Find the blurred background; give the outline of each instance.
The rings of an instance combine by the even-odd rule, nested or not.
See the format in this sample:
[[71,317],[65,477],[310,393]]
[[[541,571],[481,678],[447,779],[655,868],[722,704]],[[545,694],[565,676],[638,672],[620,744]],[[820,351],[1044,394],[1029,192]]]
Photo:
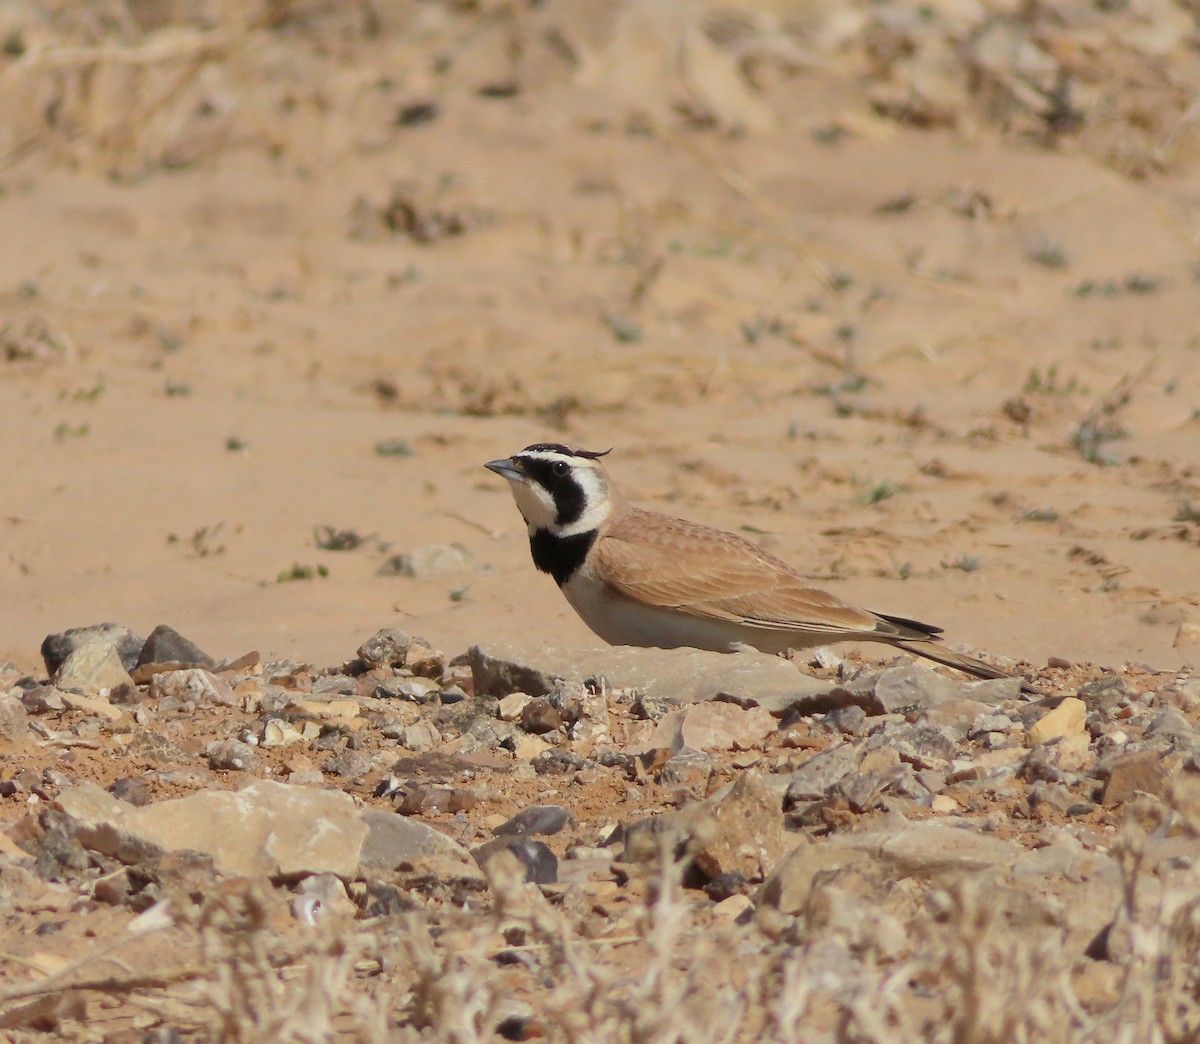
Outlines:
[[593,644],[547,578],[534,574],[517,511],[483,462],[547,438],[613,451],[610,470],[627,495],[648,506],[749,533],[847,599],[944,625],[949,640],[1040,664],[1050,657],[1173,668],[1200,658],[1200,6],[1193,0],[857,2],[853,0],[414,2],[0,2],[0,656],[32,670],[44,634],[109,619],[143,632],[169,622],[218,658],[248,652],[335,664],[382,625],[422,634],[451,654],[488,638]]

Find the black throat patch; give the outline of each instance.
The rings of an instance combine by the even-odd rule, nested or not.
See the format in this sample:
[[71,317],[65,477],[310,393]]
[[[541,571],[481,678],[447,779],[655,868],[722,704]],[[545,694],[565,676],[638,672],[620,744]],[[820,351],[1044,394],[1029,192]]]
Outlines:
[[545,529],[539,529],[530,536],[530,544],[534,564],[539,571],[550,573],[560,587],[570,579],[582,564],[597,535],[595,530],[569,536],[558,536]]

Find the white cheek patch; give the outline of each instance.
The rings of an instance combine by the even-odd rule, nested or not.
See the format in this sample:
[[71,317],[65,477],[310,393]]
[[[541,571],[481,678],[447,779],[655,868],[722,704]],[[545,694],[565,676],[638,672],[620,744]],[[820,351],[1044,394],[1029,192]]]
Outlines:
[[510,479],[509,483],[519,510],[531,532],[540,529],[552,529],[557,513],[557,509],[550,494],[537,483]]

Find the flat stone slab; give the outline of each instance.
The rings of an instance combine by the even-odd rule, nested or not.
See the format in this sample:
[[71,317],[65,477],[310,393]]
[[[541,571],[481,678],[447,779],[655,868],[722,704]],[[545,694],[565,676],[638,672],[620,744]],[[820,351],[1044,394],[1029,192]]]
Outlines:
[[517,691],[536,696],[547,694],[560,682],[581,682],[591,677],[603,676],[611,687],[634,688],[681,703],[697,703],[723,694],[776,711],[776,706],[831,687],[829,682],[805,676],[791,663],[778,657],[750,651],[727,654],[685,648],[665,649],[616,646],[577,650],[523,647],[509,642],[473,646],[468,654],[477,694],[502,697]]
[[262,781],[235,792],[206,791],[141,807],[129,806],[92,783],[82,783],[62,793],[56,802],[76,823],[77,837],[86,848],[132,863],[171,851],[189,850],[207,853],[219,872],[252,876],[289,877],[328,872],[347,878],[355,874],[368,828],[352,798],[344,793]]

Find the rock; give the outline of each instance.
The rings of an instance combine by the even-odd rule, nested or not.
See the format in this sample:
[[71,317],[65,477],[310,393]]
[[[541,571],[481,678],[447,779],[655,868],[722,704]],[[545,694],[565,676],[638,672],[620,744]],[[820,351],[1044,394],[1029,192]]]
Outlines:
[[552,744],[541,737],[530,734],[521,734],[513,738],[513,753],[518,760],[529,761],[537,757],[551,748]]
[[62,690],[70,689],[94,696],[122,685],[132,685],[133,681],[122,661],[115,645],[100,641],[92,641],[77,646],[60,665],[54,676],[55,685]]
[[914,724],[889,722],[866,741],[863,748],[866,753],[885,747],[893,749],[902,760],[920,769],[946,770],[956,755],[957,747],[948,727],[919,723]]
[[626,831],[624,861],[635,864],[656,864],[664,843],[668,855],[690,857],[696,868],[708,881],[725,873],[738,873],[747,881],[762,880],[767,870],[797,843],[798,836],[785,831],[779,792],[759,773],[747,772],[703,801],[693,804],[678,812],[659,815],[631,825]]
[[[934,706],[947,700],[967,696],[963,683],[939,674],[923,664],[914,663],[885,669],[874,677],[873,691],[877,708],[874,713],[896,713]],[[1014,690],[1019,693],[1019,682]]]
[[398,575],[413,578],[420,578],[440,574],[460,572],[469,567],[473,559],[471,552],[460,543],[427,545],[391,556],[379,570],[380,575]]
[[498,700],[498,714],[502,720],[512,722],[519,721],[524,708],[535,698],[523,692],[514,692]]
[[328,872],[303,878],[296,884],[291,903],[294,917],[309,925],[315,925],[327,920],[339,918],[346,920],[353,918],[357,908],[348,896],[345,885],[339,877]]
[[561,728],[564,723],[562,713],[544,697],[538,697],[531,700],[522,710],[520,720],[522,727],[528,732],[534,735],[543,735]]
[[1183,715],[1174,707],[1166,706],[1152,719],[1145,729],[1145,737],[1161,737],[1172,740],[1178,745],[1185,745],[1191,742],[1196,736],[1195,730]]
[[865,711],[862,707],[852,704],[830,711],[827,717],[829,725],[845,735],[857,737],[864,735],[867,727],[867,716]]
[[211,668],[215,666],[215,660],[189,640],[168,625],[160,624],[147,637],[136,663],[136,667],[144,667],[150,665],[175,664],[186,667],[196,667]]
[[322,767],[324,772],[348,779],[353,779],[362,776],[371,771],[373,763],[371,755],[365,751],[344,748],[325,761]]
[[571,651],[498,644],[472,647],[468,653],[476,694],[503,697],[516,691],[544,697],[564,683],[579,685],[590,678],[604,676],[610,688],[640,689],[651,698],[661,696],[682,704],[710,700],[722,693],[756,704],[798,697],[815,686],[826,689],[828,682],[816,683],[784,659],[755,652],[724,654],[691,649],[661,649],[618,646]]
[[793,702],[784,720],[787,725],[800,717],[831,712],[839,708],[859,707],[870,716],[895,713],[919,711],[932,715],[939,706],[962,700],[985,706],[1020,693],[1020,679],[1000,679],[983,682],[965,683],[939,674],[923,664],[915,663],[895,666],[848,682],[832,685]]
[[548,836],[556,834],[569,824],[574,823],[574,817],[570,811],[560,806],[550,805],[539,805],[526,808],[495,828],[493,832],[496,836],[509,835],[537,835]]
[[391,812],[369,809],[360,814],[367,831],[358,858],[360,866],[369,871],[391,871],[403,866],[412,867],[433,857],[448,859],[466,864],[470,864],[470,852],[451,838],[425,823]]
[[87,714],[102,717],[111,722],[119,721],[125,717],[124,712],[118,707],[114,706],[106,699],[99,697],[87,697],[71,691],[63,691],[61,695],[65,705],[72,709],[81,711]]
[[604,693],[585,690],[578,702],[578,712],[576,720],[569,726],[568,733],[571,740],[581,744],[595,746],[608,744],[612,741],[611,723],[607,698]]
[[29,741],[28,713],[22,700],[14,695],[2,695],[0,699],[0,740],[19,747],[24,745]]
[[478,802],[478,794],[472,789],[431,784],[414,784],[405,788],[401,799],[397,806],[397,811],[403,815],[425,815],[435,812],[455,813],[473,808]]
[[295,699],[288,703],[286,710],[290,712],[324,720],[337,719],[353,719],[360,716],[361,710],[359,703],[353,699],[331,698],[333,699]]
[[137,729],[125,750],[127,756],[143,760],[152,764],[165,765],[180,765],[188,763],[191,759],[161,734],[148,729]]
[[260,765],[260,759],[254,748],[247,743],[234,739],[211,742],[206,749],[206,756],[210,767],[214,770],[255,771]]
[[126,777],[117,780],[107,788],[108,792],[118,799],[134,806],[142,807],[150,803],[150,791],[145,779]]
[[789,804],[820,799],[826,795],[834,785],[849,773],[855,771],[863,755],[863,743],[842,743],[811,758],[791,774],[785,800]]
[[1071,736],[1083,731],[1086,719],[1087,707],[1083,700],[1073,697],[1066,697],[1052,710],[1043,716],[1027,730],[1025,740],[1027,746],[1035,746],[1059,737]]
[[91,783],[82,783],[60,794],[56,803],[75,821],[76,836],[87,848],[129,863],[143,862],[165,852],[192,850],[208,854],[221,873],[290,878],[328,872],[347,878],[354,876],[367,829],[351,797],[343,793],[261,781],[235,792],[204,791],[138,808],[128,806]]
[[1007,677],[981,680],[960,684],[960,697],[991,706],[995,706],[1008,700],[1018,699],[1021,695],[1023,680],[1019,677]]
[[[658,773],[658,781],[664,786],[683,789],[694,795],[702,795],[707,792],[707,785],[716,765],[715,759],[703,752],[685,748],[676,753],[663,764]],[[675,795],[677,803],[679,799],[677,792]]]
[[723,702],[709,702],[697,704],[669,713],[659,721],[653,733],[643,742],[629,747],[629,751],[635,754],[657,749],[665,749],[677,752],[685,748],[698,751],[747,750],[761,745],[763,739],[777,728],[775,717],[758,705],[745,710],[735,704]]
[[360,646],[357,652],[358,656],[368,668],[399,666],[403,664],[406,650],[413,640],[408,635],[395,628],[386,628],[380,630]]
[[419,721],[404,728],[401,735],[400,742],[408,750],[418,752],[426,752],[431,750],[442,741],[441,733],[431,721]]
[[543,843],[523,836],[498,837],[474,849],[470,852],[480,867],[486,872],[495,860],[506,857],[514,860],[520,868],[525,881],[537,884],[552,884],[558,881],[558,861],[552,850]]
[[433,702],[439,689],[438,683],[431,678],[415,677],[397,677],[379,685],[373,694],[378,698],[399,698],[413,703],[424,704]]
[[240,705],[228,682],[203,668],[183,668],[185,669],[163,671],[153,674],[148,685],[152,700],[174,699],[185,705],[200,707],[228,706],[233,707]]
[[1165,792],[1172,773],[1156,754],[1144,752],[1137,752],[1120,757],[1113,765],[1103,790],[1102,798],[1103,804],[1110,807],[1132,800],[1142,793],[1160,798]]
[[1173,643],[1174,648],[1188,648],[1200,646],[1200,622],[1185,621],[1179,624]]
[[415,675],[436,679],[441,677],[445,672],[447,666],[445,656],[423,639],[415,637],[406,650],[403,666]]
[[291,723],[281,718],[270,718],[264,724],[259,745],[264,748],[269,748],[287,746],[305,741],[305,735]]
[[803,835],[797,835],[800,840],[796,847],[773,869],[764,881],[756,896],[756,904],[779,910],[783,913],[794,916],[802,912],[812,890],[814,879],[817,875],[839,870],[844,867],[868,864],[873,860],[867,852],[839,844],[832,838],[827,841],[811,841]]
[[33,714],[57,713],[66,709],[66,702],[62,691],[50,685],[41,685],[25,691],[21,694],[20,699],[27,712]]
[[41,644],[41,652],[48,676],[53,677],[70,654],[83,645],[93,642],[98,642],[114,647],[124,668],[129,672],[136,666],[145,640],[136,636],[124,626],[112,622],[71,629],[61,633],[48,635]]
[[905,825],[900,831],[870,831],[839,835],[839,842],[868,853],[903,876],[929,877],[952,871],[976,872],[987,869],[1011,866],[1025,851],[1018,844],[966,829],[927,821]]
[[1108,675],[1086,683],[1078,689],[1076,696],[1085,702],[1089,711],[1111,712],[1122,697],[1126,695],[1127,689],[1124,679],[1118,675]]
[[960,736],[966,736],[976,721],[982,716],[989,714],[992,708],[987,704],[974,700],[954,698],[925,709],[918,715],[918,720],[933,726],[943,726],[952,730]]

